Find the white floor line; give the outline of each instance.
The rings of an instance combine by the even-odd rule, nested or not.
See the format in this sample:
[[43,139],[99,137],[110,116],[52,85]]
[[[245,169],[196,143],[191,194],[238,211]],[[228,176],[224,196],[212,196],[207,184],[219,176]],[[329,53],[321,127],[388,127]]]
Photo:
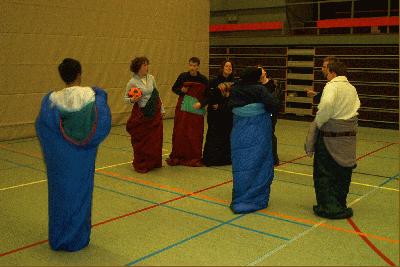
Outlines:
[[[316,224],[312,227],[302,232],[289,241],[261,256],[252,262],[246,265],[249,266],[254,266],[260,263],[272,255],[284,248],[288,246],[295,241],[309,233],[321,225],[327,222],[327,220],[323,220]],[[366,197],[375,192],[380,188],[378,187],[373,189],[364,195],[356,199],[349,204],[348,207],[352,206]]]

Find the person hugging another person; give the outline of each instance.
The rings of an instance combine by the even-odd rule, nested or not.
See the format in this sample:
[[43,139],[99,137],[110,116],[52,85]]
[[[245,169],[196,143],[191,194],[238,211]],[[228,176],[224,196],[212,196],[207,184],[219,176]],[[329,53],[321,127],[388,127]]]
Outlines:
[[[131,61],[130,69],[133,74],[132,78],[127,83],[124,96],[125,102],[132,105],[131,114],[126,125],[126,130],[131,136],[131,142],[133,150],[133,160],[132,164],[135,170],[140,173],[145,173],[153,169],[162,167],[163,124],[162,118],[162,114],[165,113],[161,99],[159,94],[154,76],[148,73],[149,60],[145,57],[136,57]],[[132,94],[132,90],[137,92]]]
[[[268,76],[264,68],[262,68],[262,74],[260,82],[267,90],[270,94],[278,100],[280,105],[280,100],[282,96],[283,93],[281,89],[277,80],[274,80]],[[272,121],[272,146],[274,161],[274,166],[278,166],[280,162],[279,159],[277,145],[277,138],[275,134],[276,124],[277,124],[277,120],[279,109],[277,111],[272,113],[271,117]]]
[[230,207],[234,213],[247,213],[267,208],[270,194],[270,188],[274,175],[274,162],[272,150],[272,129],[271,113],[277,112],[279,105],[279,101],[268,92],[260,82],[262,74],[262,68],[258,67],[248,67],[241,73],[241,81],[232,88],[228,104],[232,108],[233,116],[233,126],[231,134],[231,147],[233,179],[233,186],[232,201]]

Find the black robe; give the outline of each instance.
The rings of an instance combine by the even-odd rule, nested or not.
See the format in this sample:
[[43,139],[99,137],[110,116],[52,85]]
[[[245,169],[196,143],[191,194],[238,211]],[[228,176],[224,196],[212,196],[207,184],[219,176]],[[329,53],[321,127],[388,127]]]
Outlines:
[[[232,112],[228,105],[228,98],[223,96],[218,86],[220,83],[227,82],[234,82],[234,78],[232,74],[226,78],[222,75],[218,75],[216,78],[210,81],[208,111],[207,117],[208,129],[203,154],[203,163],[207,166],[212,166],[231,165],[230,135],[232,128]],[[218,104],[218,107],[215,111],[212,105]]]
[[[271,115],[272,125],[272,145],[274,161],[274,165],[279,165],[279,158],[277,148],[277,138],[275,134],[275,129],[277,121],[278,111],[277,112],[273,112]],[[263,85],[272,96],[274,96],[279,102],[282,93],[280,89],[280,88],[277,87],[272,79],[268,79],[270,80],[265,84],[263,84]]]

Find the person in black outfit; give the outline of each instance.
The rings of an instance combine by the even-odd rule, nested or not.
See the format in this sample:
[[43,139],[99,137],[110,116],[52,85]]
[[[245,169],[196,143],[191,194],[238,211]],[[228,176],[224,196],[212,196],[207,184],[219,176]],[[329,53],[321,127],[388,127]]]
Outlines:
[[218,166],[231,164],[230,134],[232,129],[232,113],[227,104],[230,93],[230,89],[234,82],[233,65],[231,61],[227,60],[222,63],[221,66],[220,72],[216,78],[210,81],[208,113],[207,117],[208,129],[203,154],[203,163],[207,166]]
[[[282,92],[279,86],[278,81],[274,80],[267,75],[266,71],[262,68],[262,75],[260,81],[261,83],[274,98],[275,98],[279,103],[281,98]],[[274,166],[278,166],[279,164],[279,158],[277,148],[277,138],[275,134],[275,128],[277,121],[277,117],[279,110],[274,111],[276,112],[272,112],[271,118],[272,122],[272,145],[274,162]]]

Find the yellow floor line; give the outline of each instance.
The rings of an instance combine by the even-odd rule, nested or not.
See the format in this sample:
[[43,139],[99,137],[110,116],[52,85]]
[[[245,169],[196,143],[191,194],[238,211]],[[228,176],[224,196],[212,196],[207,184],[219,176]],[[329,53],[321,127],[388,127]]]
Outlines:
[[[14,186],[7,187],[3,188],[0,188],[0,191],[4,191],[7,190],[21,187],[35,184],[40,183],[47,181],[48,180],[40,180],[38,181],[32,182],[18,185]],[[95,171],[105,169],[114,167],[131,163],[133,162],[131,161],[127,162],[125,162],[117,164],[109,165],[104,167],[96,168]],[[164,154],[161,156],[165,156],[170,154]]]
[[35,184],[40,183],[47,181],[48,180],[40,180],[38,181],[32,182],[18,185],[14,186],[7,187],[3,188],[0,188],[0,191],[3,191],[16,188],[26,186]]
[[107,166],[94,169],[97,171],[98,170],[105,169],[118,166],[123,165],[130,163],[132,163],[132,161],[128,161],[130,162],[125,162],[117,164]]
[[350,182],[353,184],[360,185],[368,187],[378,188],[382,189],[395,191],[399,192],[399,189],[392,188],[388,187],[378,186],[367,184],[360,183],[356,182]]
[[[378,188],[386,190],[390,190],[394,191],[399,192],[399,189],[392,188],[388,187],[379,186],[368,184],[355,182],[351,182],[352,184],[364,186],[369,187]],[[312,177],[312,175],[310,174],[295,172],[275,168],[275,171],[279,171],[287,173],[295,174],[303,176]]]
[[[353,184],[369,187],[377,188],[399,192],[399,189],[392,188],[388,187],[378,186],[367,184],[355,182],[350,182]],[[26,186],[47,181],[45,180],[39,180],[41,181],[37,181],[29,183],[13,186],[4,188],[0,188],[0,191],[4,191],[10,189]],[[275,171],[278,171],[293,174],[310,177],[312,177],[312,175],[304,173],[289,171],[281,169],[275,168]],[[129,161],[127,162],[126,162],[110,165],[103,167],[97,168],[94,170],[99,170],[106,169],[114,167],[131,163],[133,161]],[[161,156],[165,156],[170,154],[164,154]]]

